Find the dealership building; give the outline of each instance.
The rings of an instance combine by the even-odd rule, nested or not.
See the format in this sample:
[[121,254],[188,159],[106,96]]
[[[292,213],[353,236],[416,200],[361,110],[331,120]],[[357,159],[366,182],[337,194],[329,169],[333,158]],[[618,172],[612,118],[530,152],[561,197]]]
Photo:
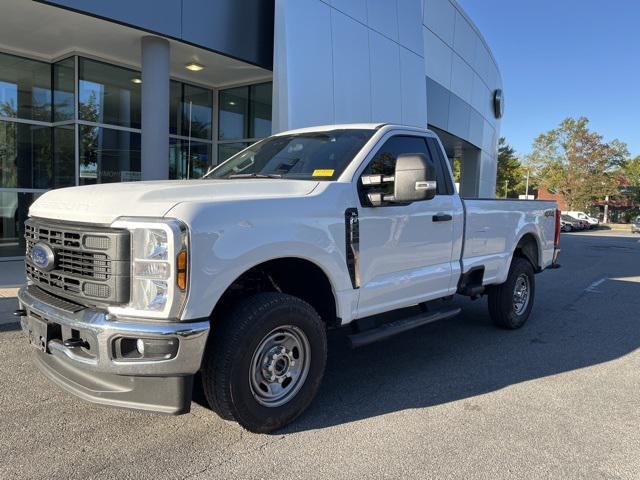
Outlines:
[[283,130],[314,125],[373,122],[398,123],[432,128],[440,137],[450,158],[460,172],[460,192],[467,197],[493,197],[495,189],[498,139],[503,106],[501,78],[495,59],[478,29],[455,0],[3,0],[0,18],[0,260],[22,257],[21,227],[32,199],[52,188],[99,183],[174,178],[195,178],[258,139]]

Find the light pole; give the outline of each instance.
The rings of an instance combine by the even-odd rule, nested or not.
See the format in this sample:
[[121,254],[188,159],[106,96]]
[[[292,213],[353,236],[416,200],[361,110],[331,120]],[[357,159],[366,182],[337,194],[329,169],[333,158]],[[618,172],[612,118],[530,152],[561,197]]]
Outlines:
[[525,199],[529,200],[528,199],[529,183],[530,169],[528,168],[527,167],[526,184]]
[[509,179],[505,180],[505,192],[504,196],[505,200],[507,198],[508,184],[508,180]]

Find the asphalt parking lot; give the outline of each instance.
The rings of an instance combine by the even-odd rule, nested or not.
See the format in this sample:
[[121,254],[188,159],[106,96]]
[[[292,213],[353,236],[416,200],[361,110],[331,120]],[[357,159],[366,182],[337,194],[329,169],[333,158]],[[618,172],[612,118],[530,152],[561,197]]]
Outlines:
[[331,337],[328,369],[319,397],[295,424],[273,435],[255,435],[217,417],[196,401],[189,415],[171,417],[105,408],[84,403],[49,384],[30,362],[27,340],[10,318],[15,299],[0,299],[0,478],[156,478],[456,478],[467,479],[532,478],[640,479],[640,237],[612,232],[562,235],[561,269],[545,272],[537,277],[537,299],[530,322],[520,331],[508,332],[492,327],[484,301],[459,300],[464,313],[455,319],[432,324],[390,340],[351,352],[339,332]]

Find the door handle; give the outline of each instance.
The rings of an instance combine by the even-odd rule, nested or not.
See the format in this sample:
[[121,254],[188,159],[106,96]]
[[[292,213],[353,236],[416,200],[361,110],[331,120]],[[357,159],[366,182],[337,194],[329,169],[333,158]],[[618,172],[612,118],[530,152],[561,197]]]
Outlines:
[[453,217],[449,214],[439,213],[435,215],[433,215],[432,220],[434,222],[440,222],[451,221]]

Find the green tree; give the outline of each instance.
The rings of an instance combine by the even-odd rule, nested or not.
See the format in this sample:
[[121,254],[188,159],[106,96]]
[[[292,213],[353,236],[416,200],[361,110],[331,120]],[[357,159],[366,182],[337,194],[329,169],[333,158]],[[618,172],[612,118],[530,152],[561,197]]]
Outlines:
[[[11,122],[0,122],[0,186],[10,188],[18,187],[17,166],[16,162],[18,153],[17,134],[17,123]],[[12,102],[0,102],[0,115],[15,116],[15,110],[12,106]]]
[[616,193],[618,188],[618,177],[614,171],[615,167],[624,164],[628,155],[626,144],[617,140],[604,142],[602,135],[589,129],[587,117],[581,117],[577,119],[569,118],[564,119],[557,128],[539,135],[534,141],[529,161],[534,168],[536,183],[540,186],[557,192],[563,196],[569,210],[585,209],[594,201]]
[[[98,163],[98,139],[99,129],[95,127],[81,126],[80,145],[81,156],[80,161],[80,177],[90,178],[93,174],[97,175]],[[79,104],[79,118],[84,120],[98,123],[100,109],[97,98],[96,92],[92,91],[87,100]]]
[[99,122],[100,112],[100,107],[97,98],[96,91],[91,91],[88,99],[79,103],[79,119],[85,120],[96,123]]
[[453,173],[454,180],[456,183],[460,183],[461,179],[461,165],[462,161],[460,157],[454,157],[451,161],[452,175]]
[[500,137],[498,144],[498,157],[497,172],[496,197],[500,198],[509,197],[515,197],[519,194],[525,192],[524,181],[525,170],[522,165],[514,150],[506,141],[504,137]]
[[636,156],[636,157],[627,161],[621,165],[620,171],[621,175],[625,178],[627,182],[629,187],[633,189],[640,194],[640,156]]

